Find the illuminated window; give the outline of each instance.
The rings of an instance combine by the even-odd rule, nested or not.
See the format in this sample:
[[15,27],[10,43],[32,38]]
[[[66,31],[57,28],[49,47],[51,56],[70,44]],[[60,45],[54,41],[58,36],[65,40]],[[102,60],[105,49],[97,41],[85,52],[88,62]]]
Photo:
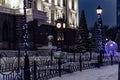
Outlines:
[[57,34],[57,40],[60,41],[64,40],[64,33],[61,33],[61,32]]

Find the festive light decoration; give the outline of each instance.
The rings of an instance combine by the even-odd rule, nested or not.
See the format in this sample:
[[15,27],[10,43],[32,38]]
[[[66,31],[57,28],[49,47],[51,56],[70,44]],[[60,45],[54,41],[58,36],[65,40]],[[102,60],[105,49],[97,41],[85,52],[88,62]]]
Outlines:
[[24,43],[25,55],[27,54],[28,44],[28,27],[26,15],[26,9],[27,7],[26,0],[22,1],[24,2],[24,8],[23,6],[24,10],[24,15],[23,24],[24,36],[23,34]]
[[118,46],[117,43],[111,40],[109,40],[105,45],[105,50],[107,54],[113,54],[117,53]]
[[104,36],[104,32],[103,28],[101,15],[102,13],[102,7],[101,9],[100,4],[96,9],[96,10],[98,17],[98,22],[97,35],[97,44],[98,42],[97,50],[98,52],[103,54],[104,52],[104,39],[105,41]]
[[29,63],[28,52],[27,54],[28,50],[27,52],[28,48],[28,28],[26,16],[26,12],[27,4],[26,5],[27,0],[24,0],[24,8],[23,6],[24,10],[24,16],[23,23],[24,23],[23,27],[24,33],[23,37],[24,41],[24,48],[25,46],[24,50],[25,48],[24,57],[25,57],[24,62],[24,80],[30,80],[30,70]]

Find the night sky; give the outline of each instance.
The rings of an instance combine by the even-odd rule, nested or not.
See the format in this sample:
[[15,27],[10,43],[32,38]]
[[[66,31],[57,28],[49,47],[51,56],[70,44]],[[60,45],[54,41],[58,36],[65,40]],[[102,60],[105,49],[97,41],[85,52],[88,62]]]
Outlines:
[[97,21],[97,18],[96,9],[99,4],[101,6],[103,10],[102,17],[103,21],[103,25],[115,26],[116,24],[116,0],[79,0],[79,14],[82,12],[80,11],[84,9],[85,11],[86,18],[88,26],[91,27],[93,26],[95,21]]

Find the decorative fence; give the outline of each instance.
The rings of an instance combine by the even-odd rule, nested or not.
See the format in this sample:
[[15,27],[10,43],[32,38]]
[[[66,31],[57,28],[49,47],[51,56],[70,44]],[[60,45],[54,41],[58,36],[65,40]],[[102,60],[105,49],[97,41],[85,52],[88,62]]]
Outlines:
[[[50,56],[29,56],[30,66],[29,70],[30,72],[30,80],[47,80],[54,77],[59,76],[60,72],[62,74],[60,75],[68,74],[66,73],[71,73],[77,71],[81,71],[86,69],[97,68],[101,68],[99,67],[104,66],[116,64],[120,62],[120,57],[118,56],[102,56],[102,58],[101,60],[101,56],[97,55],[93,55],[91,59],[91,57],[84,54],[81,55],[81,57],[79,53],[78,53],[73,57],[72,53],[66,57],[68,58],[66,59],[61,59],[61,67],[59,70],[59,61],[58,59],[54,59],[54,58],[51,60]],[[20,65],[18,66],[17,59],[16,57],[12,63],[10,60],[12,60],[12,58],[10,57],[8,58],[11,58],[11,59],[4,59],[7,57],[2,57],[1,55],[0,60],[0,80],[26,80],[28,79],[24,79],[24,57],[20,57]],[[5,61],[5,60],[9,60],[9,61]]]

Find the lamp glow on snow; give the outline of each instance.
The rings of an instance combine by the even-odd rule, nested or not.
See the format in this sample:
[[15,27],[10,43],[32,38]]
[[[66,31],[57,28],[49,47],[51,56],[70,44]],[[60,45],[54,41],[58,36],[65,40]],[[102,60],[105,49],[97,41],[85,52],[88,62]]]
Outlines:
[[105,50],[107,54],[112,55],[116,54],[118,49],[118,47],[117,43],[111,40],[109,40],[105,45]]

